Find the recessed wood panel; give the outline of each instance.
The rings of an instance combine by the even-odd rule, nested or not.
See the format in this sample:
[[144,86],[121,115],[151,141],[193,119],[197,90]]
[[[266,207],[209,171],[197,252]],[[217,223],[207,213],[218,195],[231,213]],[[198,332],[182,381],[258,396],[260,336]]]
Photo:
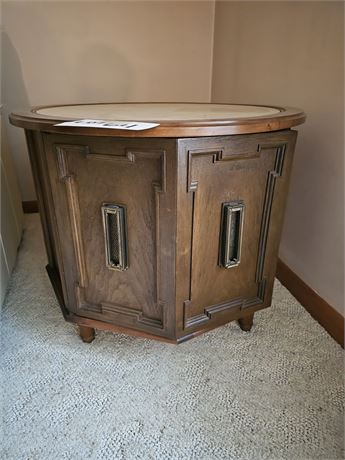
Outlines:
[[[162,254],[161,245],[169,236],[164,232],[164,217],[167,211],[167,201],[173,201],[174,193],[171,178],[169,184],[170,199],[167,195],[167,152],[164,148],[158,149],[132,144],[113,144],[106,142],[76,144],[56,143],[50,145],[48,154],[53,184],[53,197],[58,215],[58,225],[61,236],[63,258],[72,269],[74,275],[67,278],[67,288],[70,293],[70,309],[82,315],[138,326],[165,329],[166,306],[171,302],[171,294],[164,285],[160,274]],[[104,241],[105,236],[102,215],[104,203],[116,203],[126,209],[128,257],[128,269],[123,271],[110,270],[106,263],[107,257]],[[70,227],[68,231],[72,236],[66,240],[63,237],[66,225]]]
[[[282,205],[282,195],[276,194],[277,190],[285,183],[288,176],[292,157],[294,134],[274,135],[242,136],[239,143],[239,138],[205,139],[203,144],[190,140],[180,141],[180,157],[183,163],[183,156],[187,160],[180,171],[183,178],[183,168],[188,172],[185,176],[186,184],[180,186],[180,212],[185,215],[186,224],[181,222],[180,228],[184,238],[180,240],[183,254],[179,260],[186,279],[181,281],[185,287],[180,294],[180,307],[183,311],[180,326],[185,330],[234,314],[234,312],[265,305],[269,301],[273,275],[268,276],[264,273],[265,263],[275,263],[276,255],[273,255],[272,248],[277,252],[275,230],[281,227],[283,214],[279,210]],[[228,270],[219,264],[219,255],[222,226],[222,205],[227,202],[240,202],[244,204],[243,227],[241,237],[241,262]],[[272,211],[274,224],[270,229]],[[265,261],[269,254],[269,262]]]

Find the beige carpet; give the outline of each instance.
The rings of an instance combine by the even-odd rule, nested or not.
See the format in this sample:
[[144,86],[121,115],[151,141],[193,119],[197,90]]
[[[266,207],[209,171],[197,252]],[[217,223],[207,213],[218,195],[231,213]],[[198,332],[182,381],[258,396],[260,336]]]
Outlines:
[[44,269],[45,261],[38,215],[30,215],[26,221],[26,227],[16,267],[2,313],[1,345],[3,400],[2,459],[29,460],[72,459],[196,459],[254,459],[343,459],[343,351],[277,281],[272,307],[256,315],[252,333],[244,333],[233,323],[177,346],[102,332],[91,345],[82,344],[72,325],[64,322]]

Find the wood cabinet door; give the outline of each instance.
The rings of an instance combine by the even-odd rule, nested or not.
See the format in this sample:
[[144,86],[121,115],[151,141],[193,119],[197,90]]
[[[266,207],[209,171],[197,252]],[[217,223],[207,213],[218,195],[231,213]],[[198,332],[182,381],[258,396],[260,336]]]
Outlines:
[[[262,308],[270,304],[289,177],[296,136],[296,132],[288,130],[279,132],[197,139],[180,139],[178,147],[178,176],[177,259],[177,305],[179,334],[184,335],[197,329],[220,324],[255,309]],[[227,268],[221,265],[224,252],[224,210],[227,205],[228,211],[234,210],[230,239],[233,261]]]
[[[56,224],[56,235],[59,270],[62,281],[67,308],[78,315],[151,332],[157,335],[171,335],[175,328],[175,305],[174,266],[176,181],[174,177],[176,156],[174,140],[143,140],[92,138],[71,136],[45,135],[45,146]],[[110,261],[107,251],[110,236],[106,234],[107,219],[113,219],[111,211],[120,206],[125,216],[124,228],[127,257],[127,263],[120,267]],[[110,233],[118,231],[116,222],[111,220],[109,224]],[[103,212],[110,209],[109,216]],[[114,239],[112,244],[116,245],[118,240]]]

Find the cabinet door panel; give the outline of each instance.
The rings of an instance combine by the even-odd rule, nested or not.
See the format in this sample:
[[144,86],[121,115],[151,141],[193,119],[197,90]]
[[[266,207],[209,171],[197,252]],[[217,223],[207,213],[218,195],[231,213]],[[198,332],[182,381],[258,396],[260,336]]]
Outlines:
[[[162,247],[170,237],[167,231],[165,218],[169,220],[174,199],[174,190],[169,177],[169,195],[167,191],[166,166],[168,155],[171,162],[173,157],[163,148],[159,149],[145,145],[140,147],[133,142],[92,140],[89,144],[84,138],[80,144],[74,144],[49,142],[47,149],[54,204],[56,212],[65,283],[68,294],[68,309],[80,315],[124,325],[163,333],[166,328],[166,305],[175,297],[170,283],[167,287],[159,272],[162,262]],[[106,248],[108,239],[103,222],[102,208],[105,204],[122,206],[126,216],[126,241],[128,248],[128,270],[114,270],[109,266]],[[173,269],[171,258],[175,255],[171,247],[166,247],[165,254]]]
[[[269,304],[282,222],[285,196],[281,189],[286,187],[291,164],[295,133],[291,132],[282,133],[227,137],[215,139],[209,138],[202,141],[186,140],[180,142],[179,157],[184,164],[180,164],[179,215],[183,221],[178,219],[178,229],[182,231],[177,250],[179,266],[184,274],[185,281],[181,276],[182,286],[178,293],[178,301],[182,312],[180,324],[183,329],[196,327],[220,319],[226,320],[228,316],[237,311]],[[243,223],[241,235],[233,224],[232,244],[236,244],[240,253],[240,262],[226,268],[219,263],[221,247],[224,242],[221,238],[222,205],[241,203]]]

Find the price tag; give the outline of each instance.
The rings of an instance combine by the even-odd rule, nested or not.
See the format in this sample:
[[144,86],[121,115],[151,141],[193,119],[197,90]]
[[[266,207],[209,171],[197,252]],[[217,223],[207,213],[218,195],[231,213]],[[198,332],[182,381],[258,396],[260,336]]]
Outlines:
[[100,120],[84,119],[79,120],[68,121],[56,124],[54,126],[78,127],[99,128],[113,129],[126,130],[130,130],[137,131],[149,129],[159,126],[159,124],[155,123],[151,123],[131,121],[114,121]]

